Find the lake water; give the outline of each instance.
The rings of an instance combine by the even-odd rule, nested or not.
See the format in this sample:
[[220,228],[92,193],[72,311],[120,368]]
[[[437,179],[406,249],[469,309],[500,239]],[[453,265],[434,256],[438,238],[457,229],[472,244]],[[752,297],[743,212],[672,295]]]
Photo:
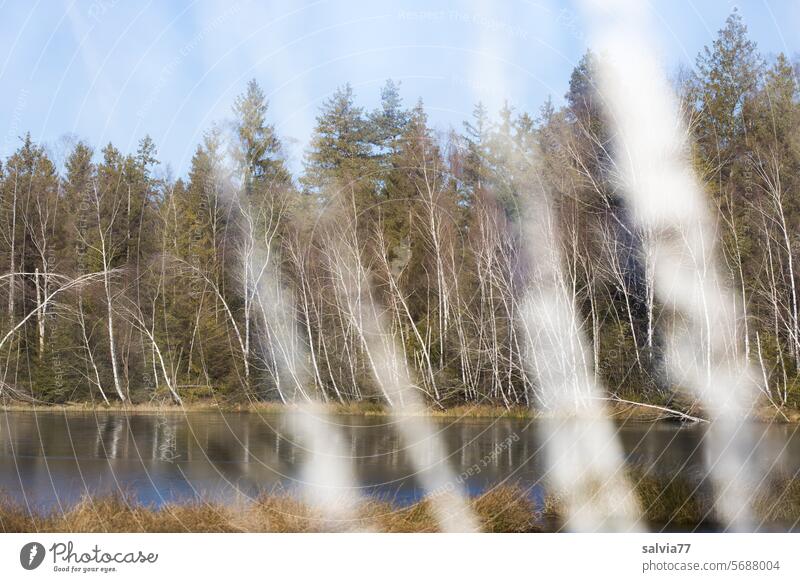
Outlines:
[[[305,449],[293,436],[294,415],[208,412],[133,414],[114,412],[34,412],[0,411],[0,490],[20,502],[37,509],[65,508],[86,494],[105,494],[122,491],[149,505],[203,498],[227,500],[268,491],[291,491],[297,488]],[[498,483],[522,484],[535,499],[542,496],[545,473],[538,421],[519,419],[466,419],[432,418],[451,453],[448,461],[455,474],[460,475],[469,493],[475,495]],[[403,503],[415,502],[422,494],[400,440],[388,417],[337,416],[330,419],[341,433],[362,492]],[[626,423],[616,432],[630,461],[663,477],[679,473],[684,478],[702,478],[705,426],[664,423]],[[754,456],[761,464],[791,475],[800,470],[800,437],[796,425],[759,425],[756,429],[759,444]]]

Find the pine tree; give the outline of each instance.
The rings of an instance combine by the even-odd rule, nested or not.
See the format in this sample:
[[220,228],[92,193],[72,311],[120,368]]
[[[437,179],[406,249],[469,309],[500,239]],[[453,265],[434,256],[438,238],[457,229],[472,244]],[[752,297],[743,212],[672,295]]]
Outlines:
[[402,101],[399,92],[399,85],[389,78],[381,91],[381,106],[369,115],[369,124],[372,129],[371,141],[375,144],[378,158],[385,162],[398,151],[402,135],[409,121],[409,112],[403,108]]
[[690,94],[700,112],[696,126],[696,136],[705,158],[712,161],[724,179],[730,171],[730,166],[740,148],[746,125],[744,114],[747,108],[747,103],[757,92],[764,65],[755,43],[747,37],[747,28],[738,12],[735,8],[710,47],[706,46],[696,62],[697,73],[692,85]]
[[372,136],[362,108],[355,105],[352,87],[348,84],[338,89],[323,105],[312,136],[310,148],[306,155],[305,174],[301,182],[308,191],[324,197],[323,191],[329,187],[358,192],[357,199],[362,210],[369,202],[373,190],[371,181],[374,162],[372,147]]
[[474,108],[471,122],[464,122],[464,137],[466,144],[466,152],[463,171],[464,179],[471,197],[473,197],[489,184],[490,174],[488,145],[491,128],[488,112],[484,105],[479,102]]
[[282,155],[281,144],[272,125],[266,122],[268,104],[263,91],[254,78],[248,83],[246,91],[236,99],[233,108],[235,119],[235,129],[238,142],[235,152],[240,168],[244,191],[251,196],[256,190],[261,191],[265,189],[283,185],[290,180]]

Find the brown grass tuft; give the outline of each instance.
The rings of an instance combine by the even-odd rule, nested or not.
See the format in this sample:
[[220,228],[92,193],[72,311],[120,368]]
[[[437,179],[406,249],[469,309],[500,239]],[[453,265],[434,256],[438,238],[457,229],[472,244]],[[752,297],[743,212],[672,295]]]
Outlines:
[[[64,513],[37,514],[0,496],[0,532],[222,532],[325,532],[342,531],[409,532],[436,532],[437,526],[429,502],[424,500],[406,507],[399,507],[387,501],[366,500],[361,504],[358,518],[348,521],[330,522],[304,502],[287,494],[266,494],[252,501],[227,504],[200,501],[184,504],[171,504],[158,508],[137,504],[121,495],[97,498],[85,498]],[[646,521],[655,529],[667,528],[686,531],[698,528],[714,527],[713,501],[707,491],[684,479],[662,480],[634,470],[632,476]],[[524,532],[559,531],[564,515],[563,500],[552,492],[546,496],[543,507],[537,509],[524,489],[514,486],[499,486],[470,501],[484,532]],[[754,503],[757,517],[773,527],[800,521],[800,479],[786,477],[778,479],[761,489]]]
[[[5,532],[204,532],[319,532],[342,531],[427,532],[438,531],[428,500],[424,500],[407,507],[398,507],[385,501],[367,500],[361,506],[359,519],[347,522],[329,523],[308,505],[289,495],[262,495],[253,502],[228,505],[200,501],[182,505],[166,505],[160,508],[138,505],[119,495],[92,499],[85,498],[63,514],[56,512],[44,515],[32,513],[6,499],[0,501],[0,529]],[[536,531],[534,509],[521,489],[514,487],[498,487],[471,502],[480,518],[484,531],[491,532]]]

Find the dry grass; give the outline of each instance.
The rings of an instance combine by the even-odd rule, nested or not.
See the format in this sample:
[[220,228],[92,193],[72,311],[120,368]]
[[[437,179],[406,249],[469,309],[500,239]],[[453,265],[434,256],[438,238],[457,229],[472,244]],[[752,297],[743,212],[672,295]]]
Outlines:
[[529,499],[526,492],[516,486],[502,486],[494,489],[477,498],[473,503],[474,508],[482,522],[483,531],[498,533],[521,533],[535,531],[542,531],[542,527],[537,524],[540,514],[536,512],[533,504]]
[[[226,401],[205,398],[192,401],[187,400],[180,407],[169,401],[156,401],[136,404],[112,402],[108,405],[98,402],[78,402],[62,404],[33,404],[13,402],[0,403],[0,410],[35,411],[112,411],[132,414],[202,412],[245,412],[274,414],[292,411],[293,406],[275,402],[247,401]],[[429,407],[421,411],[425,416],[459,419],[466,418],[539,418],[548,415],[534,409],[516,406],[511,408],[490,404],[461,404],[443,408]],[[633,421],[654,422],[670,417],[663,413],[630,403],[608,402],[606,406],[609,416],[621,422]],[[330,403],[325,406],[330,414],[362,416],[387,416],[391,414],[389,407],[377,401],[359,401],[343,403]],[[800,422],[800,413],[786,411],[785,415],[792,422]],[[759,419],[767,419],[767,411],[759,412]],[[782,416],[771,420],[786,422]]]
[[[653,531],[666,530],[686,531],[701,530],[717,530],[719,526],[714,508],[714,502],[708,486],[698,487],[696,482],[677,476],[670,479],[652,477],[640,468],[634,467],[628,471],[639,501],[643,520]],[[784,531],[797,529],[800,522],[800,478],[794,475],[775,476],[757,489],[752,504],[756,526],[761,529]],[[565,509],[563,496],[551,493],[546,496],[535,523],[545,531],[561,531],[564,523]]]
[[793,476],[788,478],[776,478],[762,488],[762,492],[755,503],[756,511],[765,521],[789,523],[800,523],[800,479]]
[[[98,402],[80,402],[61,404],[0,403],[0,410],[36,411],[110,411],[123,412],[131,414],[156,412],[158,413],[206,411],[273,413],[291,412],[295,407],[277,402],[245,401],[228,401],[209,399],[186,401],[180,407],[169,401],[156,401],[136,404],[112,402],[108,405]],[[473,405],[459,405],[442,409],[431,407],[425,409],[424,414],[430,416],[454,418],[495,418],[499,417],[526,418],[537,416],[536,411],[522,407],[507,408],[488,404],[477,404]],[[389,407],[379,402],[371,401],[360,401],[356,402],[323,404],[330,414],[365,416],[388,416],[392,412]]]
[[[396,532],[435,532],[437,528],[428,501],[422,501],[409,507],[399,508],[387,502],[369,501],[363,504],[359,518],[348,522],[329,522],[307,505],[288,495],[264,495],[252,503],[228,505],[200,502],[182,505],[168,505],[158,508],[134,504],[120,496],[83,500],[65,513],[33,514],[6,499],[0,502],[0,532],[72,532],[77,533],[100,532],[286,532],[373,531]],[[514,487],[499,487],[471,501],[486,532],[520,532],[537,531],[534,507],[522,491]]]
[[634,471],[632,477],[644,517],[647,522],[658,526],[666,526],[682,529],[691,529],[699,527],[710,520],[713,514],[712,507],[713,501],[693,485],[684,479],[675,478],[670,480],[658,479],[648,475],[643,476]]
[[[656,478],[634,468],[631,472],[631,478],[635,486],[646,521],[655,529],[661,528],[685,530],[714,528],[718,527],[713,498],[709,487],[698,487],[696,482],[677,476],[671,479]],[[759,486],[752,501],[754,516],[758,522],[780,528],[784,526],[795,526],[800,520],[800,480],[794,476],[774,476],[770,482]]]
[[[120,495],[94,499],[86,498],[65,513],[35,514],[6,499],[0,499],[0,532],[71,532],[80,533],[103,532],[272,532],[278,533],[351,531],[399,532],[436,532],[437,528],[429,502],[424,500],[407,507],[399,507],[387,501],[369,500],[361,504],[359,516],[349,521],[329,522],[310,506],[289,495],[271,493],[248,503],[230,504],[199,502],[155,508],[132,503]],[[653,530],[672,529],[683,531],[715,528],[713,502],[708,493],[683,479],[661,480],[633,471],[633,479],[643,512],[643,517]],[[514,486],[499,486],[472,500],[471,504],[484,532],[523,532],[560,531],[563,521],[563,500],[556,495],[547,495],[543,507],[536,507],[524,490]],[[788,478],[775,480],[759,492],[754,504],[757,518],[777,529],[800,522],[800,479]]]

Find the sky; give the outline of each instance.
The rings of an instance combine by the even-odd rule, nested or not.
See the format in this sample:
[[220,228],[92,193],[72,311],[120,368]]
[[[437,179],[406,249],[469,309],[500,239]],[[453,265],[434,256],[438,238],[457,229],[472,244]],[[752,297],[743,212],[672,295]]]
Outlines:
[[[495,112],[507,101],[518,110],[536,112],[549,95],[558,104],[567,90],[570,73],[589,43],[580,0],[470,0],[445,2],[437,0],[244,0],[179,2],[103,0],[0,0],[0,157],[4,158],[20,145],[20,136],[29,131],[35,141],[46,144],[59,164],[74,139],[84,139],[97,150],[110,141],[124,152],[134,151],[140,139],[148,133],[156,143],[163,172],[185,176],[196,146],[213,123],[230,119],[231,104],[252,77],[260,83],[269,100],[268,118],[284,141],[291,168],[298,170],[320,105],[344,82],[353,85],[359,104],[371,109],[379,103],[380,88],[389,77],[400,83],[402,97],[409,107],[422,97],[432,124],[439,129],[460,128],[479,99]],[[800,54],[800,0],[660,0],[649,3],[652,36],[668,72],[693,65],[698,51],[709,44],[733,8],[739,10],[763,54]]]

